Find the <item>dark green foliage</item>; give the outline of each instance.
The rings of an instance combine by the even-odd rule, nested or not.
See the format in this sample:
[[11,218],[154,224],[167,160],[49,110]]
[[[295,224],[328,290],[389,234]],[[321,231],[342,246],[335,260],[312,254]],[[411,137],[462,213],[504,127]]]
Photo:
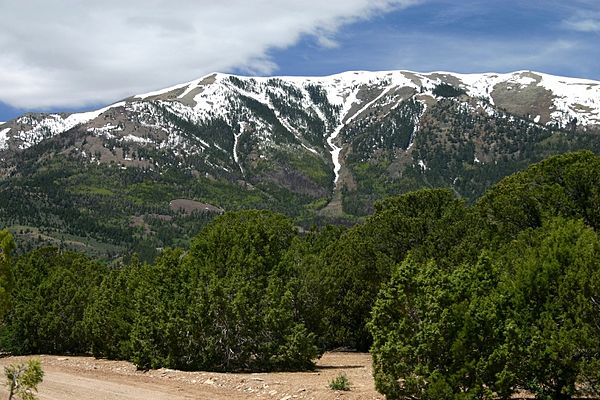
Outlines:
[[210,224],[194,239],[190,252],[183,257],[177,252],[168,252],[158,259],[156,264],[142,268],[143,276],[152,276],[140,283],[135,292],[135,316],[131,336],[133,349],[132,358],[137,365],[144,368],[160,366],[185,369],[236,370],[306,369],[311,367],[313,358],[318,354],[314,334],[310,333],[294,313],[293,299],[288,272],[278,266],[296,234],[291,222],[284,216],[265,211],[249,211],[225,214]]
[[570,218],[582,218],[587,224],[595,229],[600,228],[600,158],[589,152],[579,152],[553,157],[530,167],[526,170],[508,177],[490,189],[477,203],[477,208],[490,226],[502,237],[513,237],[523,229],[539,227],[544,220],[559,215]]
[[[131,359],[131,348],[130,335],[132,328],[134,316],[134,303],[137,285],[144,277],[143,273],[148,272],[139,266],[135,257],[130,266],[110,270],[104,275],[101,284],[92,289],[90,300],[85,309],[83,319],[83,325],[90,352],[97,357],[106,357],[112,359]],[[149,275],[148,279],[153,278]]]
[[253,269],[250,275],[265,276],[277,263],[289,246],[295,232],[290,220],[285,216],[267,211],[247,211],[230,213],[219,217],[207,226],[192,242],[190,253],[191,261],[203,265],[206,270],[224,276],[233,271]]
[[143,369],[164,367],[169,368],[191,369],[193,365],[190,359],[194,357],[195,349],[190,346],[190,326],[189,309],[191,305],[190,290],[188,286],[191,278],[181,266],[180,260],[182,255],[182,251],[169,249],[162,253],[153,265],[145,265],[138,270],[139,279],[135,284],[132,302],[132,318],[130,335],[131,359],[138,367]]
[[452,192],[445,190],[422,190],[391,198],[377,204],[377,212],[364,223],[349,230],[323,254],[327,266],[323,271],[323,279],[329,287],[326,302],[329,306],[324,313],[328,325],[327,338],[329,347],[344,346],[367,350],[371,342],[371,336],[367,331],[365,325],[371,308],[382,283],[388,280],[395,264],[402,261],[409,251],[413,251],[425,257],[435,254],[441,258],[448,254],[449,249],[465,238],[471,218],[463,201],[456,198]]
[[600,296],[599,238],[595,232],[595,183],[598,158],[589,152],[554,157],[506,179],[490,190],[478,204],[470,222],[457,231],[449,230],[448,235],[461,235],[467,239],[447,242],[446,252],[423,252],[417,247],[403,263],[397,265],[390,280],[379,292],[369,325],[373,338],[374,371],[377,388],[389,398],[508,398],[517,390],[529,390],[539,398],[568,398],[581,393],[598,393],[598,384],[600,331],[597,324],[600,312],[596,299]]
[[306,313],[312,307],[297,303],[304,298],[297,295],[298,274],[281,261],[298,235],[290,220],[282,215],[266,211],[249,211],[226,214],[217,218],[196,237],[188,254],[176,249],[165,249],[153,264],[140,265],[135,256],[129,266],[109,270],[80,255],[51,248],[38,250],[21,257],[14,266],[13,306],[2,327],[2,349],[19,354],[40,352],[54,354],[91,352],[97,356],[131,360],[142,369],[162,367],[229,371],[244,370],[295,370],[312,368],[314,358],[319,354],[315,335],[303,324],[311,319]]
[[332,334],[328,316],[333,312],[330,308],[332,303],[331,295],[333,289],[327,279],[327,266],[324,255],[328,248],[336,245],[345,229],[341,227],[326,226],[319,230],[314,229],[301,236],[295,237],[281,262],[280,267],[289,277],[287,283],[292,295],[294,313],[309,331],[315,334],[318,346],[323,350],[332,347],[331,340]]
[[10,293],[12,286],[12,275],[10,270],[11,256],[15,246],[13,236],[6,230],[0,230],[0,319],[2,319],[10,307]]
[[82,255],[53,248],[42,248],[20,258],[13,267],[13,289],[11,293],[12,307],[1,329],[3,349],[23,354],[40,353],[56,354],[61,353],[82,353],[89,351],[82,322],[85,306],[89,303],[94,287],[98,285],[106,269],[102,265]]
[[585,391],[595,393],[599,383],[597,375],[600,334],[596,323],[600,317],[600,309],[595,302],[600,294],[600,266],[598,262],[600,243],[596,234],[580,222],[557,219],[540,228],[522,233],[517,240],[495,255],[484,253],[476,264],[465,263],[450,269],[440,268],[435,261],[420,263],[410,258],[397,267],[390,281],[379,293],[369,326],[373,335],[374,374],[377,388],[390,399],[411,397],[420,398],[455,398],[508,397],[518,389],[530,390],[539,398],[569,398],[576,393],[575,384],[579,383]]
[[301,322],[296,320],[293,311],[291,286],[288,282],[288,272],[278,266],[296,234],[288,218],[268,212],[251,211],[228,214],[219,218],[199,235],[193,242],[186,264],[198,274],[198,282],[203,286],[196,288],[196,294],[203,299],[195,311],[201,325],[196,331],[201,337],[199,341],[207,344],[202,347],[204,362],[213,369],[303,369],[311,366],[312,360],[317,354],[313,335],[309,333]]
[[[140,264],[139,257],[111,269],[82,255],[53,248],[32,251],[15,260],[6,257],[13,246],[9,233],[1,232],[3,269],[11,273],[2,284],[10,291],[9,309],[0,328],[2,350],[17,353],[91,353],[98,356],[131,360],[142,369],[159,367],[229,371],[299,370],[313,368],[313,359],[326,349],[341,347],[372,350],[377,388],[389,398],[440,399],[509,398],[516,390],[527,389],[541,399],[600,393],[600,305],[600,240],[597,235],[599,157],[587,152],[555,156],[497,184],[476,205],[471,207],[451,190],[427,189],[385,199],[375,204],[375,213],[351,229],[325,227],[300,233],[289,217],[269,211],[227,212],[208,223],[192,241],[189,250],[166,248],[153,263]],[[132,183],[131,193],[148,190],[144,181]]]
[[511,385],[500,379],[499,370],[508,359],[497,346],[502,333],[502,315],[489,293],[497,284],[499,279],[491,268],[489,259],[485,256],[472,266],[467,264],[450,271],[439,267],[435,261],[420,263],[410,258],[397,267],[389,283],[381,291],[372,312],[372,319],[369,325],[374,341],[372,349],[375,380],[377,389],[389,399],[405,398],[409,397],[439,399],[458,397],[469,398],[490,397],[492,392],[496,392],[503,397]]
[[449,98],[456,97],[460,96],[466,93],[463,89],[457,88],[449,84],[443,83],[437,85],[433,90],[433,94],[437,96]]
[[505,347],[509,349],[511,358],[519,361],[506,365],[505,372],[514,374],[518,385],[531,391],[539,398],[570,398],[576,394],[576,382],[587,391],[597,394],[600,387],[598,365],[600,350],[600,331],[597,324],[600,319],[600,308],[597,302],[600,295],[600,241],[597,234],[580,221],[566,220],[559,218],[550,221],[539,229],[526,231],[505,250],[501,261],[503,282],[498,291],[507,299],[506,340]]

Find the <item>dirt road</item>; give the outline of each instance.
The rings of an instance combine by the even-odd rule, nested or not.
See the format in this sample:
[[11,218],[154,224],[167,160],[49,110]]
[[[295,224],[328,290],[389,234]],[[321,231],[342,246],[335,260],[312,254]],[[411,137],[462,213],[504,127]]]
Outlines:
[[[274,373],[232,374],[201,372],[186,372],[164,369],[140,372],[129,362],[100,360],[88,357],[73,357],[39,356],[45,374],[44,381],[39,387],[39,398],[43,400],[118,400],[181,400],[185,399],[214,400],[264,399],[284,400],[303,399],[326,400],[342,399],[347,400],[361,399],[370,400],[376,399],[381,400],[385,398],[374,390],[370,355],[359,353],[326,353],[317,363],[318,369],[313,372],[289,373]],[[346,373],[352,387],[350,391],[333,391],[328,386],[329,382],[342,373]],[[0,359],[0,367],[13,363],[26,362],[30,357],[8,357]],[[0,398],[7,398],[6,388],[2,386],[0,390]]]

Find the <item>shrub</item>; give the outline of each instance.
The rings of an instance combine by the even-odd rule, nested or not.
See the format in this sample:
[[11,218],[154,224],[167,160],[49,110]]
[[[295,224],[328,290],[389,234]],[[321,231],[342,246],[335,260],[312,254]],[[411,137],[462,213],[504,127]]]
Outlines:
[[350,383],[348,377],[343,373],[342,373],[332,380],[330,381],[329,386],[332,390],[336,390],[349,391],[350,389]]
[[7,383],[6,384],[9,390],[9,395],[8,399],[12,400],[15,395],[24,400],[34,400],[38,398],[33,394],[37,391],[37,385],[42,382],[44,374],[39,359],[30,359],[27,364],[12,365],[5,367],[5,375],[7,379]]
[[303,370],[313,368],[313,359],[319,355],[315,335],[307,329],[298,315],[290,282],[291,272],[279,266],[283,256],[296,235],[296,231],[290,220],[282,215],[266,211],[243,211],[222,215],[212,222],[193,240],[190,252],[165,251],[153,266],[143,266],[140,276],[144,278],[137,285],[133,295],[134,311],[131,336],[132,361],[140,368],[156,368],[163,367],[190,370],[196,369],[227,371]]
[[371,349],[376,387],[388,400],[404,398],[426,399],[509,398],[517,388],[530,391],[539,399],[561,399],[578,395],[577,384],[581,390],[596,394],[600,383],[600,370],[597,356],[600,352],[600,331],[597,324],[600,314],[597,300],[600,295],[600,241],[596,232],[579,221],[554,218],[537,229],[525,230],[514,240],[496,252],[484,251],[476,263],[462,263],[450,268],[442,267],[434,260],[424,264],[409,257],[395,269],[391,279],[378,294],[369,325],[374,341]]

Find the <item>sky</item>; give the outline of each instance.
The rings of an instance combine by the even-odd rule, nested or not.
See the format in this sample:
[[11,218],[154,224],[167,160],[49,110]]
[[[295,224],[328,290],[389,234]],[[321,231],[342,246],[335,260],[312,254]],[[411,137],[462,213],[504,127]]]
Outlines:
[[379,70],[448,71],[465,73],[531,70],[553,74],[600,80],[600,0],[211,0],[52,0],[0,0],[3,27],[0,31],[0,121],[8,120],[28,111],[67,112],[95,109],[133,95],[193,80],[214,71],[250,75],[327,75],[350,70]]

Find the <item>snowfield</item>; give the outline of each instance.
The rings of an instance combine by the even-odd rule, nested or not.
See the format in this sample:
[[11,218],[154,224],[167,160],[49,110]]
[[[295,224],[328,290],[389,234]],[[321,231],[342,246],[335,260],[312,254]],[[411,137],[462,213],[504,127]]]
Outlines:
[[[270,98],[274,93],[322,120],[326,129],[325,135],[337,183],[341,168],[340,159],[341,145],[338,138],[342,130],[364,112],[373,107],[395,107],[404,99],[396,94],[401,89],[411,90],[421,97],[435,97],[432,90],[442,82],[458,86],[470,96],[476,98],[484,111],[490,114],[495,113],[493,91],[500,85],[508,90],[518,91],[537,86],[552,93],[552,106],[549,123],[564,127],[575,118],[580,125],[600,125],[600,82],[584,79],[561,77],[530,71],[520,71],[503,74],[492,73],[462,74],[442,71],[427,73],[408,71],[351,71],[323,77],[282,76],[276,77],[248,77],[217,73],[209,74],[193,81],[134,96],[126,100],[91,112],[68,114],[42,114],[38,117],[27,115],[5,123],[0,131],[0,150],[8,148],[10,139],[17,141],[20,149],[26,149],[45,139],[93,121],[110,109],[124,106],[129,111],[142,113],[149,118],[139,120],[143,126],[159,129],[167,133],[168,139],[157,144],[146,138],[128,135],[122,140],[157,146],[161,148],[178,146],[185,142],[178,131],[174,130],[156,115],[155,103],[191,122],[196,123],[220,117],[232,125],[237,124],[232,157],[242,170],[237,152],[239,136],[247,129],[253,129],[261,141],[261,146],[268,146],[272,141],[268,127],[260,119],[249,116],[247,120],[239,120],[239,114],[243,109],[240,99],[245,97],[261,103],[271,110],[282,125],[298,139],[300,145],[315,155],[322,154],[304,141],[293,121],[279,112]],[[322,104],[313,103],[308,91],[309,86],[317,86],[323,90],[330,105],[335,107],[335,123],[327,117]],[[117,128],[106,124],[104,128],[87,129],[108,138]],[[297,98],[292,98],[282,87],[287,87],[302,95]],[[542,116],[532,115],[533,123],[540,123]],[[211,144],[202,141],[200,150],[208,148]],[[360,96],[369,91],[372,97]]]

